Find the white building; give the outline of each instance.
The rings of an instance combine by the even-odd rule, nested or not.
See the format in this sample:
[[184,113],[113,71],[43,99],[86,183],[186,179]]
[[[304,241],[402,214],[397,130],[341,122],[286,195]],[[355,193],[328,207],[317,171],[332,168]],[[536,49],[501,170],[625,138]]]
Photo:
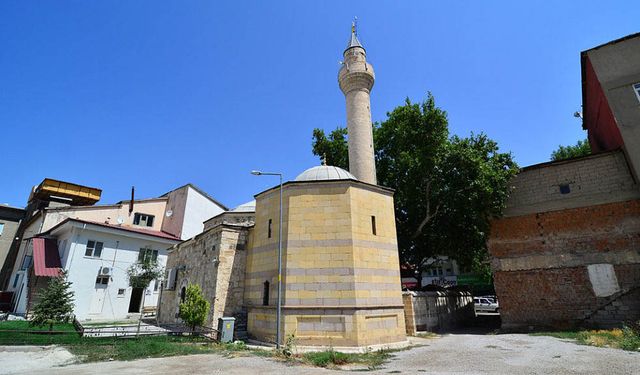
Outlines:
[[146,289],[129,287],[127,271],[133,264],[147,258],[156,259],[160,267],[164,268],[167,260],[167,249],[181,240],[179,238],[157,231],[125,227],[76,219],[67,219],[31,241],[33,248],[34,264],[29,274],[30,280],[27,298],[20,298],[21,304],[16,310],[22,313],[37,300],[36,294],[60,268],[66,270],[74,295],[74,313],[79,321],[113,321],[126,319],[141,312],[142,309],[155,310],[161,288],[159,280],[152,281]]
[[[203,222],[227,210],[227,208],[193,185],[187,184],[156,198],[120,202],[110,205],[93,205],[99,196],[100,190],[49,179],[45,179],[42,184],[33,190],[29,205],[41,207],[29,213],[25,221],[10,277],[5,290],[12,292],[12,311],[17,314],[28,314],[37,297],[37,292],[61,268],[67,271],[75,293],[76,316],[80,319],[119,320],[140,309],[138,304],[144,291],[128,288],[127,269],[138,260],[141,249],[149,249],[163,268],[166,263],[166,250],[182,240],[190,238],[202,232],[204,227]],[[158,287],[153,283],[145,294],[144,308],[157,306]],[[77,200],[85,194],[88,188],[98,192],[92,200],[86,200],[89,205],[72,205]],[[98,252],[100,256],[88,255],[87,245]],[[98,269],[112,272],[103,277],[98,275]],[[60,204],[68,199],[71,205]]]

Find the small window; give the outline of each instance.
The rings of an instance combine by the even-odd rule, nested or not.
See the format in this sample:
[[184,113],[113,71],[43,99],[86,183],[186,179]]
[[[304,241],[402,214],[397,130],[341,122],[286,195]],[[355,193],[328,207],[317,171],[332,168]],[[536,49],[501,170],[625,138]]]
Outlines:
[[563,194],[569,194],[571,190],[570,189],[570,185],[568,184],[561,184],[559,185],[560,193]]
[[18,274],[16,274],[14,280],[13,284],[13,288],[16,288],[17,286],[17,284],[19,280],[20,275]]
[[452,270],[450,269],[446,269],[446,275],[453,275]]
[[376,217],[375,216],[371,216],[371,223],[372,233],[373,235],[377,235],[376,221]]
[[158,250],[156,250],[145,248],[141,248],[139,252],[138,261],[140,263],[152,262],[156,262],[157,260],[158,254]]
[[155,280],[154,283],[154,292],[157,292],[159,288],[160,281],[159,280]]
[[30,255],[25,255],[25,257],[23,259],[23,264],[22,262],[21,270],[26,270],[31,266],[32,262],[32,256]]
[[86,247],[85,256],[89,257],[100,258],[102,250],[103,250],[103,242],[95,241],[90,239],[87,243]]
[[263,306],[268,306],[269,304],[269,295],[270,285],[269,281],[265,281],[263,285]]
[[181,290],[180,297],[181,303],[184,303],[185,302],[186,294],[186,288],[184,287],[183,286]]
[[119,288],[118,291],[118,296],[124,296],[126,291],[125,289],[121,288]]
[[98,284],[107,285],[109,281],[109,277],[107,276],[98,276],[96,280],[96,284]]
[[268,222],[268,238],[271,238],[272,236],[272,219],[269,219]]
[[142,226],[151,227],[153,226],[154,216],[140,213],[135,213],[134,216],[133,224]]
[[633,85],[634,91],[639,102],[640,100],[640,83],[637,83]]
[[3,233],[4,227],[4,223],[0,223],[0,237]]

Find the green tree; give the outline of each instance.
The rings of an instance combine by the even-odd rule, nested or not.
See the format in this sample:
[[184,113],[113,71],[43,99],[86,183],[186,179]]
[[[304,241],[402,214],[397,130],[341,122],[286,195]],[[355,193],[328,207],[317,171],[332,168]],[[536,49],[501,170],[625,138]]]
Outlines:
[[180,303],[180,318],[189,326],[194,330],[196,326],[204,324],[210,309],[210,304],[204,297],[201,289],[199,285],[189,283],[186,290],[184,302]]
[[145,252],[141,253],[139,262],[132,264],[127,270],[129,285],[134,288],[141,288],[143,289],[140,314],[137,329],[136,336],[139,335],[143,312],[146,291],[145,291],[153,280],[161,280],[163,273],[163,268],[158,265],[157,259],[147,255],[153,253],[149,250],[148,254],[145,250],[140,250]]
[[[454,258],[464,267],[486,272],[487,268],[486,240],[489,230],[489,219],[500,214],[508,196],[510,179],[517,173],[517,167],[510,153],[500,153],[497,143],[483,134],[471,134],[468,138],[449,137],[446,112],[436,106],[434,97],[430,93],[423,103],[412,103],[407,99],[405,104],[394,109],[383,123],[373,125],[373,129],[378,183],[395,189],[395,213],[401,262],[413,265],[417,268],[416,278],[420,284],[422,271],[429,267],[437,255],[445,255]],[[329,160],[342,161],[336,166],[347,168],[346,156],[332,153],[346,153],[346,137],[323,137],[323,130],[315,129],[313,140],[313,152],[317,155],[327,154]],[[347,131],[338,127],[332,134]]]
[[589,142],[585,139],[586,140],[579,140],[575,145],[563,146],[559,145],[557,149],[551,153],[551,161],[556,161],[563,160],[576,157],[586,156],[591,154],[591,150]]
[[33,315],[29,323],[34,326],[40,326],[49,325],[49,331],[52,331],[54,323],[66,323],[70,321],[72,317],[74,306],[73,299],[74,293],[70,289],[72,283],[67,280],[67,275],[66,271],[62,271],[58,277],[52,277],[48,284],[47,288],[41,291],[39,295],[39,300],[33,310]]

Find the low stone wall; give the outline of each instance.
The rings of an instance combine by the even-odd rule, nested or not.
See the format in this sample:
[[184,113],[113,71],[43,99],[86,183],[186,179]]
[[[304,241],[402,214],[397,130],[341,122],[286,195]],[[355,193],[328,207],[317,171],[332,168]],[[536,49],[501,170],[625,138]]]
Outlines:
[[456,291],[446,291],[422,292],[408,291],[403,293],[403,300],[405,316],[405,323],[407,334],[412,335],[422,331],[440,331],[450,329],[474,318],[473,296],[470,292]]

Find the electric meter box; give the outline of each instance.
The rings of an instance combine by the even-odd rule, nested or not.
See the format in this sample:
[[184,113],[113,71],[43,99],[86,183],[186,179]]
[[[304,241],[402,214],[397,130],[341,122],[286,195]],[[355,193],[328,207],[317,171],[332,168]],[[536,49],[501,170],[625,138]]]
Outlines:
[[218,338],[219,342],[224,343],[233,342],[234,331],[235,317],[221,317],[218,321]]

